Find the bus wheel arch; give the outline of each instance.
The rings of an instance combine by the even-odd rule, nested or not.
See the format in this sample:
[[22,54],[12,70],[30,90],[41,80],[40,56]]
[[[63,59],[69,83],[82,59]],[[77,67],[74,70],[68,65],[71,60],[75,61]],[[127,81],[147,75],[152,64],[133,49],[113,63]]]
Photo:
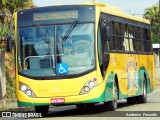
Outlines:
[[151,92],[150,85],[150,78],[146,76],[148,76],[148,74],[144,72],[144,76],[146,81],[146,85],[147,93],[150,93]]
[[104,105],[108,111],[113,111],[117,109],[117,101],[119,97],[119,95],[118,90],[119,92],[118,87],[118,78],[116,74],[115,75],[112,82],[113,82],[113,87],[112,92],[113,96],[112,94],[113,97],[111,101],[104,102]]
[[147,99],[147,90],[148,88],[147,87],[149,83],[148,82],[147,78],[146,73],[143,74],[142,83],[142,87],[143,85],[142,91],[142,95],[138,96],[137,97],[136,99],[138,103],[146,103]]
[[117,99],[119,99],[119,86],[118,77],[116,73],[115,75],[115,79],[114,79],[116,83],[117,87],[117,96],[118,94],[117,98],[118,97]]

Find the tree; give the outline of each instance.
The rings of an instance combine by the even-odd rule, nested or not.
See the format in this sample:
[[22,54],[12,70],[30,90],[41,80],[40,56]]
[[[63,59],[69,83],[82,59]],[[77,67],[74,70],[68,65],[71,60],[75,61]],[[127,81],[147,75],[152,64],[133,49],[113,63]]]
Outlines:
[[[5,2],[7,9],[11,12],[12,16],[16,11],[28,8],[32,8],[33,7],[33,3],[32,0],[6,0],[6,4]],[[13,26],[14,22],[13,21],[13,16],[12,19],[9,24],[9,32],[7,32],[12,34],[14,32],[10,32],[13,30]],[[9,36],[11,36],[10,34]]]
[[32,8],[37,6],[34,6],[32,0],[0,0],[0,28],[1,26],[0,31],[0,36],[13,36],[13,22],[14,24],[13,19],[13,15],[16,11],[28,8]]
[[9,10],[12,14],[18,10],[26,9],[27,8],[31,8],[33,5],[32,0],[6,0],[6,5]]
[[[16,11],[28,8],[32,8],[35,7],[32,2],[32,0],[0,0],[0,38],[1,36],[5,37],[9,36],[13,36],[14,31],[13,26],[14,28],[13,15]],[[6,63],[5,62],[6,70],[7,86],[7,98],[13,97],[15,95],[13,91],[15,91],[14,78],[14,56],[13,52],[11,53],[5,53],[5,57]],[[0,41],[0,48],[6,49],[5,48],[5,42]]]
[[160,15],[159,10],[159,6],[160,5],[156,4],[151,7],[145,9],[144,19],[145,18],[149,20],[150,20],[151,24],[152,38],[152,39],[154,43],[158,42],[158,38],[160,38],[160,25],[159,27],[160,23],[160,18],[159,13]]
[[0,36],[5,36],[7,33],[8,28],[7,30],[8,27],[7,26],[8,24],[7,23],[12,20],[10,18],[12,17],[8,15],[10,15],[10,11],[6,8],[6,1],[4,0],[0,0]]

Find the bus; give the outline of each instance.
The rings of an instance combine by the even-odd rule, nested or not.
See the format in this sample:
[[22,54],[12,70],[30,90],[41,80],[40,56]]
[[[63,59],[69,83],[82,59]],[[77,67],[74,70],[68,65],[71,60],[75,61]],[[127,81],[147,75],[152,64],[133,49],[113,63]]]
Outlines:
[[117,106],[117,100],[122,99],[127,99],[128,104],[142,103],[146,103],[147,97],[147,93],[151,93],[155,87],[155,81],[154,58],[152,50],[152,46],[150,30],[150,22],[147,20],[123,13],[117,8],[106,4],[89,2],[73,5],[60,5],[21,10],[14,14],[15,20],[16,72],[16,91],[18,106],[34,106],[36,112],[44,115],[48,115],[49,106],[75,105],[79,108],[86,107],[91,107],[98,103],[104,103],[105,110],[116,110]]

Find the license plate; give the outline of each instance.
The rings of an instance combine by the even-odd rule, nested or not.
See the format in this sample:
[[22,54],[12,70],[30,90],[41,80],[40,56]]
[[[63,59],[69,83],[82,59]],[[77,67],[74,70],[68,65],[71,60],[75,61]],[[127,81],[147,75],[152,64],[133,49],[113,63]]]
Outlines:
[[57,104],[66,102],[65,101],[65,99],[63,98],[52,98],[51,101],[52,104]]

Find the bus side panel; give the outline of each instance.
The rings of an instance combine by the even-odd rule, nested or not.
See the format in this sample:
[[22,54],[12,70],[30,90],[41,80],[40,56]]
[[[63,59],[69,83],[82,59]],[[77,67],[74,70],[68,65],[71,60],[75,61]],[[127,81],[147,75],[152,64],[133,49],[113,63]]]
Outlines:
[[[115,76],[117,76],[118,81],[117,85],[118,83],[119,92],[119,96],[120,100],[122,98],[127,98],[128,96],[127,85],[128,85],[126,73],[126,54],[120,54],[114,53],[110,53],[110,62],[107,70],[107,74],[105,78],[105,81],[107,78],[106,90],[106,94],[109,94],[110,98],[105,97],[105,100],[108,101],[114,99],[112,98],[113,94],[113,83],[115,79]],[[109,91],[109,89],[112,89],[112,91]]]
[[[155,88],[156,83],[155,74],[155,66],[154,59],[154,55],[149,55],[147,58],[147,67],[146,65],[148,76],[150,83],[148,87],[150,87],[151,92],[150,90],[151,93]],[[148,90],[147,92],[149,92]]]
[[152,90],[152,84],[154,84],[154,82],[152,80],[154,75],[153,74],[153,65],[154,61],[152,59],[153,56],[151,55],[137,55],[138,57],[137,64],[138,62],[137,70],[138,68],[138,90],[137,90],[135,95],[133,96],[138,96],[143,94],[143,82],[144,78],[145,78],[147,86],[146,85],[147,91],[147,93],[150,93]]
[[[113,95],[112,91],[108,91],[113,88],[113,82],[115,79],[115,75],[117,75],[119,92],[119,99],[142,95],[143,91],[143,77],[146,77],[147,87],[147,93],[150,93],[153,88],[155,83],[153,78],[154,74],[153,71],[154,71],[153,67],[154,69],[153,63],[154,63],[152,55],[148,55],[132,54],[126,54],[110,53],[110,62],[108,67],[107,74],[105,78],[107,81],[105,93],[105,101],[108,101],[113,99]],[[109,96],[111,97],[108,97]]]

